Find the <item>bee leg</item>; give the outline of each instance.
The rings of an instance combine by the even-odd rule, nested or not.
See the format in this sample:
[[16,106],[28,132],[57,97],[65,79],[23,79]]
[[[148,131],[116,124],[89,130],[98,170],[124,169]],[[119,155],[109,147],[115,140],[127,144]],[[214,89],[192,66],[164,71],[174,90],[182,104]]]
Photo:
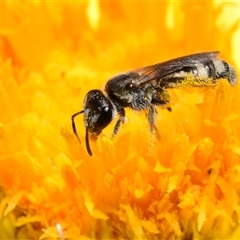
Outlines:
[[153,96],[153,98],[151,102],[153,104],[159,106],[166,106],[166,108],[170,113],[172,110],[170,106],[168,106],[168,105],[170,101],[170,97],[168,93],[164,88],[160,87],[155,89],[157,90],[157,94]]
[[151,105],[148,111],[147,116],[148,121],[150,128],[150,132],[155,135],[158,140],[160,140],[160,135],[158,130],[155,124],[155,116],[157,115],[157,111],[156,108]]
[[117,108],[118,115],[119,113],[119,117],[114,127],[114,132],[113,130],[112,138],[114,138],[117,134],[121,125],[121,124],[125,122],[125,112],[124,108],[119,108],[118,110]]

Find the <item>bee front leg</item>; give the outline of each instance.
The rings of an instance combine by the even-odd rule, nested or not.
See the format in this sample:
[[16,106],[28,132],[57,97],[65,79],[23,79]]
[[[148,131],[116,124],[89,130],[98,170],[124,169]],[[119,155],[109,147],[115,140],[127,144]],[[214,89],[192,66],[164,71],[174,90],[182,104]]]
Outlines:
[[121,108],[117,109],[117,111],[119,115],[119,117],[114,127],[113,134],[112,133],[112,138],[114,138],[117,134],[120,128],[121,124],[125,122],[125,112],[124,108]]
[[151,105],[148,111],[147,116],[148,121],[150,128],[151,135],[152,134],[154,134],[159,141],[160,139],[160,135],[158,130],[155,124],[155,118],[157,114],[157,112],[156,108]]

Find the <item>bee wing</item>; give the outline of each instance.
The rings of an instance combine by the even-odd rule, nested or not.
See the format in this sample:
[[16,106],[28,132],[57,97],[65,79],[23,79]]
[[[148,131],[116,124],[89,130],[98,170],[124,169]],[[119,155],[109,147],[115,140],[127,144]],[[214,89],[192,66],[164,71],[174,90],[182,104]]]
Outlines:
[[188,67],[198,67],[198,66],[206,63],[217,57],[218,53],[219,54],[219,50],[214,52],[207,52],[190,55],[174,59],[161,63],[153,65],[138,69],[132,72],[136,72],[139,76],[133,83],[135,87],[142,85],[153,80],[160,80],[160,79],[165,77],[170,74],[180,71],[185,68]]

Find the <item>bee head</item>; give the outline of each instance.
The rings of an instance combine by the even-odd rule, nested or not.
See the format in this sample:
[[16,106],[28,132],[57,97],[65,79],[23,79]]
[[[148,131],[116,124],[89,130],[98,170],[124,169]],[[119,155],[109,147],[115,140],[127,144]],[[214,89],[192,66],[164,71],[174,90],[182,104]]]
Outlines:
[[83,113],[84,115],[84,120],[86,131],[85,139],[86,145],[87,150],[90,156],[92,156],[92,152],[90,148],[89,139],[89,134],[96,138],[97,138],[100,133],[101,133],[103,129],[109,125],[113,117],[113,108],[112,104],[100,90],[92,90],[87,93],[87,94],[84,99],[84,110],[74,114],[72,117],[72,127],[73,131],[78,138],[80,140],[78,136],[75,124],[74,119],[77,115]]

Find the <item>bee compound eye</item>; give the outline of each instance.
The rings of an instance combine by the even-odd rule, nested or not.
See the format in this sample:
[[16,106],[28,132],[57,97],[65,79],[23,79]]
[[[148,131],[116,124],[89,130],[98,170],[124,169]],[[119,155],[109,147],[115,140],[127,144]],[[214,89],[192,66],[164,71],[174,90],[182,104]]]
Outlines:
[[97,119],[96,123],[95,124],[95,128],[99,129],[100,130],[104,129],[111,121],[112,119],[113,112],[110,106],[106,106],[102,108],[98,118]]
[[107,112],[111,109],[107,106],[103,108],[104,113],[105,112]]

